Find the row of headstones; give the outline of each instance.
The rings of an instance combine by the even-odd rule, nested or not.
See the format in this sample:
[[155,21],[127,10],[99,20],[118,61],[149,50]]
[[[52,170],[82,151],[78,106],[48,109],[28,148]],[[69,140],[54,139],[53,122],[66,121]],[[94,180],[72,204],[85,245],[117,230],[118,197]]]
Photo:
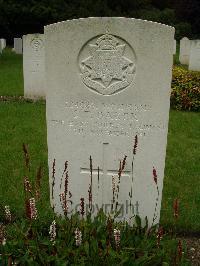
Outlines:
[[57,213],[63,213],[63,209],[69,213],[73,210],[80,211],[80,204],[87,204],[90,211],[95,213],[102,207],[105,212],[121,208],[121,219],[131,220],[138,213],[143,220],[147,216],[150,225],[159,222],[163,183],[170,100],[171,77],[174,48],[174,28],[157,23],[127,18],[87,18],[57,23],[46,27],[44,35],[27,35],[23,37],[23,52],[25,91],[26,95],[41,95],[40,87],[46,89],[46,105],[48,156],[51,203]]
[[[22,54],[23,52],[23,48],[22,39],[20,38],[14,38],[14,46],[13,51],[17,54]],[[4,38],[0,39],[0,53],[2,53],[3,49],[7,48],[6,47],[6,39],[2,39]]]
[[[44,54],[44,34],[29,34],[31,35],[26,35],[21,38],[14,38],[14,46],[12,50],[17,54],[23,54],[23,64],[24,84],[24,96],[27,98],[45,98],[46,93],[45,92],[45,78],[44,61],[45,63]],[[0,54],[6,46],[6,39],[0,39]]]
[[[14,51],[19,54],[23,52],[24,86],[24,96],[27,98],[45,98],[45,70],[44,63],[45,59],[44,46],[44,34],[31,34],[23,36],[23,40],[20,38],[14,38]],[[196,40],[192,41],[185,37],[180,42],[180,50],[179,59],[182,64],[188,64],[190,70],[195,70],[200,71],[200,65],[199,61],[200,53],[200,41]],[[173,54],[177,53],[176,52],[176,40],[174,40]]]
[[[21,38],[14,38],[14,46],[12,50],[17,54],[23,54],[23,65],[24,85],[24,96],[27,98],[45,98],[46,93],[45,90],[45,74],[44,65],[45,61],[44,54],[44,34],[29,34],[31,35],[26,35]],[[0,39],[0,54],[6,46],[6,39]]]
[[[44,34],[29,34],[22,37],[24,38],[14,38],[14,46],[13,51],[17,54],[23,54],[23,62],[24,84],[24,94],[25,98],[45,98],[46,93],[45,92],[45,79],[44,60],[45,62],[44,53]],[[0,39],[2,42],[2,50],[5,48],[4,43],[6,43],[6,39]],[[173,53],[176,54],[176,40],[174,40],[174,44]]]
[[188,65],[189,70],[200,71],[200,40],[190,40],[186,37],[185,37],[180,40],[180,48],[179,59],[180,63],[184,65]]

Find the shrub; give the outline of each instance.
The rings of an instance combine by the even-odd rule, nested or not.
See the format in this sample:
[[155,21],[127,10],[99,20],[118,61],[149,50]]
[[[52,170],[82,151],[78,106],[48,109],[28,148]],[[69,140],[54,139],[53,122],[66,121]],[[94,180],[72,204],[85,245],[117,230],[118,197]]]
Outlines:
[[187,70],[182,67],[176,65],[173,69],[172,85],[171,100],[171,107],[178,110],[200,111],[200,72],[190,71]]

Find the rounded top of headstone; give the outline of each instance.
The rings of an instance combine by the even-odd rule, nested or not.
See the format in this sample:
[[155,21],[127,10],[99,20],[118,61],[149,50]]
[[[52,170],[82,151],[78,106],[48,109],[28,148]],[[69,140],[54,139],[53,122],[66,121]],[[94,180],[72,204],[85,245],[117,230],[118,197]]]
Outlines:
[[90,17],[86,18],[82,18],[69,20],[63,21],[48,25],[43,28],[46,30],[56,28],[63,25],[76,24],[78,24],[84,22],[99,23],[99,22],[106,23],[112,23],[121,21],[123,23],[124,21],[124,23],[128,21],[133,22],[138,25],[139,24],[142,26],[140,27],[144,27],[148,25],[153,25],[156,27],[163,29],[167,29],[173,31],[175,31],[175,28],[171,26],[167,25],[157,22],[150,21],[146,20],[131,18],[121,17]]
[[186,37],[184,37],[180,40],[188,40],[186,41],[190,40]]
[[44,35],[41,33],[32,33],[34,34],[29,34],[23,35],[23,39],[25,37],[32,36],[30,37],[34,36],[36,37],[39,36]]
[[196,48],[200,48],[200,39],[194,39],[196,40],[191,40],[190,42],[193,47],[196,46]]

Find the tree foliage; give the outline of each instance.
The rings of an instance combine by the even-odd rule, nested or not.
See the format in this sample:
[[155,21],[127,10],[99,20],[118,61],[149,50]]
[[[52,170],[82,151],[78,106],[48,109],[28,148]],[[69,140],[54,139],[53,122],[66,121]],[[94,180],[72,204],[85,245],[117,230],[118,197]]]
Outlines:
[[39,32],[43,32],[43,26],[60,21],[75,18],[94,16],[121,16],[139,18],[155,21],[174,26],[176,29],[176,38],[187,36],[191,38],[199,38],[200,36],[199,26],[200,22],[200,2],[197,0],[179,0],[175,1],[169,0],[111,0],[74,0],[72,1],[66,0],[0,0],[0,36],[10,40],[14,37],[21,36],[24,34]]

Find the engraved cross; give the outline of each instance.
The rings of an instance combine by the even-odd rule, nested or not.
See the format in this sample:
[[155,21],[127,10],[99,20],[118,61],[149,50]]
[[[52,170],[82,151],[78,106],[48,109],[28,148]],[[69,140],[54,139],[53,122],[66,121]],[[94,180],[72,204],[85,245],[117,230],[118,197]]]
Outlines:
[[[98,177],[102,176],[103,175],[104,179],[107,176],[113,176],[118,174],[119,169],[113,170],[109,170],[107,166],[107,161],[109,157],[108,157],[109,152],[108,148],[109,143],[103,143],[103,163],[102,168],[96,168],[92,169],[92,175],[98,175]],[[121,173],[121,177],[130,177],[131,172],[130,170],[126,170]],[[90,168],[81,168],[80,171],[81,174],[90,174]],[[104,188],[105,183],[103,178],[102,183]]]

